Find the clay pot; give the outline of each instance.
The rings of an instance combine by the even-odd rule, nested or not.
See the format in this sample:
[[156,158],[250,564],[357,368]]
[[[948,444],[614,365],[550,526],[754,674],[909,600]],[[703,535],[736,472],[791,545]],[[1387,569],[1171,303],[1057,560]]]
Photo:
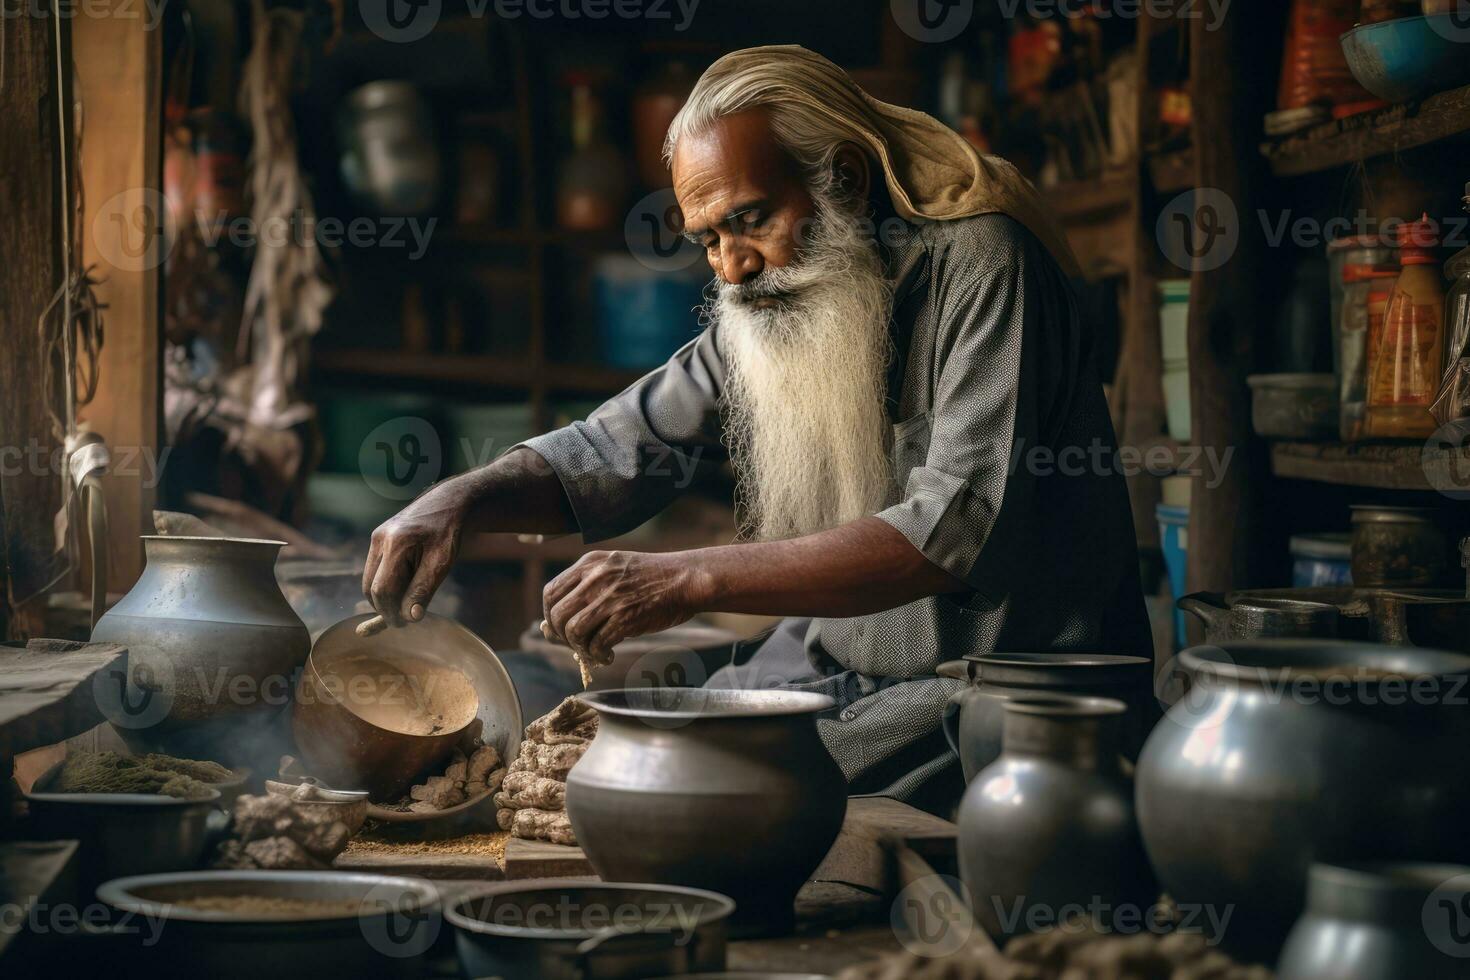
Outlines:
[[1470,844],[1463,830],[1468,796],[1462,768],[1470,746],[1465,723],[1470,657],[1448,652],[1360,643],[1276,639],[1188,649],[1180,656],[1190,693],[1173,705],[1151,735],[1137,766],[1138,815],[1148,853],[1165,889],[1178,903],[1233,909],[1226,942],[1237,951],[1255,959],[1272,958],[1303,907],[1308,869],[1315,860],[1463,861]]
[[[944,732],[960,758],[967,783],[1001,754],[1005,702],[1017,696],[1062,695],[1116,697],[1131,708],[1124,722],[1123,749],[1126,757],[1135,759],[1160,711],[1154,696],[1152,664],[1147,658],[1110,655],[1070,653],[999,653],[965,657],[965,661],[942,665],[940,671],[943,676],[968,676],[971,686],[956,693],[949,701],[944,718]],[[956,664],[965,672],[957,675]]]
[[1068,909],[1085,908],[1105,916],[1121,908],[1137,922],[1158,897],[1134,816],[1132,784],[1121,768],[1119,751],[1126,706],[1122,701],[1101,698],[1017,697],[1004,703],[1004,748],[1000,757],[975,776],[962,800],[958,812],[960,869],[976,918],[992,937],[1008,937],[1056,925]]
[[596,692],[582,696],[601,715],[598,736],[568,775],[566,806],[577,840],[603,880],[685,885],[730,895],[738,904],[732,927],[742,935],[790,928],[795,894],[826,854],[841,828],[846,808],[846,781],[816,733],[816,714],[836,707],[831,697],[805,692],[660,688]]
[[1306,910],[1289,935],[1276,972],[1277,980],[1384,980],[1462,976],[1468,971],[1464,955],[1470,952],[1470,939],[1464,931],[1470,924],[1470,866],[1418,864],[1374,864],[1340,865],[1316,864],[1310,871]]
[[273,572],[282,541],[230,538],[173,536],[142,536],[147,564],[138,582],[93,628],[92,641],[124,644],[129,650],[125,691],[111,692],[104,710],[116,730],[135,751],[160,751],[186,758],[213,759],[234,767],[258,763],[256,748],[272,735],[271,724],[288,701],[293,674],[302,666],[311,644],[308,632],[285,599]]

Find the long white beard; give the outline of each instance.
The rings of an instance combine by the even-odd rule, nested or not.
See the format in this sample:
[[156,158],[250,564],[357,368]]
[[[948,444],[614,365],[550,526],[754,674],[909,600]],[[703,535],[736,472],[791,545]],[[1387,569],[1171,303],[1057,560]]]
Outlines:
[[[743,537],[773,540],[809,534],[873,514],[886,504],[893,478],[890,460],[891,433],[884,402],[892,344],[889,333],[891,290],[875,245],[863,237],[857,221],[843,212],[830,195],[818,193],[816,224],[797,260],[782,268],[768,268],[747,284],[721,284],[712,311],[726,365],[726,440],[738,479],[737,493]],[[779,305],[762,310],[750,304],[755,298],[778,297]]]

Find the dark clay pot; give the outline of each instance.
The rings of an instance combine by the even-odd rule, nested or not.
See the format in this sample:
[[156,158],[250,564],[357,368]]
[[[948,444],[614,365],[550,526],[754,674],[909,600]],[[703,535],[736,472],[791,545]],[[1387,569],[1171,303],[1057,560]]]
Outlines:
[[1303,906],[1308,869],[1315,861],[1464,861],[1470,846],[1464,830],[1467,798],[1463,761],[1470,752],[1465,723],[1470,657],[1447,652],[1359,643],[1277,640],[1197,647],[1180,654],[1189,689],[1154,730],[1137,765],[1138,814],[1149,856],[1166,890],[1178,903],[1232,910],[1226,941],[1236,952],[1253,959],[1272,959]]
[[1457,865],[1404,864],[1316,865],[1310,871],[1306,911],[1289,935],[1278,966],[1277,980],[1402,980],[1406,978],[1453,978],[1470,974],[1470,868]]
[[1008,937],[1056,925],[1068,910],[1087,909],[1106,915],[1123,907],[1136,923],[1158,897],[1135,820],[1132,784],[1122,770],[1119,751],[1127,706],[1114,698],[1020,697],[1004,702],[1004,749],[1000,757],[976,776],[962,800],[958,813],[960,870],[976,917],[992,937]]
[[1123,701],[1130,710],[1123,724],[1123,753],[1130,759],[1136,758],[1160,712],[1154,692],[1152,661],[1140,657],[1071,653],[1010,653],[978,655],[940,666],[940,676],[968,678],[971,685],[953,695],[945,711],[944,728],[948,740],[960,758],[966,782],[1001,755],[1004,702],[1019,696],[1057,695],[1112,697]]

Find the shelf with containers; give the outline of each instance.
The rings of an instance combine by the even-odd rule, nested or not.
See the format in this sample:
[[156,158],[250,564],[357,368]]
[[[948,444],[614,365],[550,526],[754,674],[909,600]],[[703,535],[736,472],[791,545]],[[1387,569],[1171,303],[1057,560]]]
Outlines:
[[[1279,99],[1290,87],[1268,73],[1240,73],[1233,68],[1242,58],[1285,64],[1289,20],[1304,2],[1296,0],[1275,9],[1234,10],[1217,31],[1191,24],[1193,186],[1223,195],[1235,212],[1239,234],[1228,262],[1201,262],[1190,277],[1188,340],[1191,446],[1235,455],[1206,493],[1207,473],[1196,474],[1187,524],[1186,591],[1227,592],[1232,589],[1301,583],[1301,569],[1339,567],[1352,506],[1431,507],[1444,514],[1449,529],[1465,516],[1463,488],[1470,488],[1470,454],[1454,431],[1408,440],[1363,440],[1340,415],[1345,356],[1351,378],[1351,346],[1331,326],[1345,324],[1328,284],[1343,272],[1327,241],[1360,233],[1356,224],[1307,242],[1294,239],[1297,226],[1326,230],[1344,215],[1376,220],[1458,215],[1453,203],[1470,172],[1456,172],[1457,148],[1470,145],[1470,98],[1463,67],[1437,75],[1438,88],[1386,106],[1351,94],[1352,80],[1344,70],[1331,77],[1340,86],[1338,114],[1314,104],[1303,108]],[[1304,412],[1290,422],[1309,431],[1291,435],[1260,401],[1296,387]],[[1352,303],[1384,290],[1364,277]],[[1350,27],[1356,5],[1318,1],[1315,7],[1341,7]],[[1263,129],[1303,124],[1297,131],[1263,138]],[[1292,326],[1309,322],[1312,345],[1292,344],[1308,336]],[[1284,228],[1286,241],[1269,233]]]

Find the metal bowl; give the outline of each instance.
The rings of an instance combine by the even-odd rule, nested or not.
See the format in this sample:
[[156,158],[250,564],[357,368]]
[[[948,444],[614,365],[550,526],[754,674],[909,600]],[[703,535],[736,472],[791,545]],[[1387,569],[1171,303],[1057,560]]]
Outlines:
[[[735,644],[741,639],[739,633],[702,623],[685,623],[667,630],[626,640],[613,646],[613,661],[595,670],[589,691],[617,689],[651,683],[661,686],[700,686],[715,672],[731,662]],[[572,649],[564,644],[545,639],[536,623],[521,634],[519,643],[522,650],[542,657],[555,667],[575,672]]]
[[[193,801],[155,794],[30,792],[25,794],[29,811],[29,833],[39,839],[75,839],[80,841],[79,887],[86,892],[103,880],[120,876],[192,869],[200,864],[212,843],[222,836],[229,824],[229,815],[220,808],[220,794],[216,789],[206,798]],[[54,767],[36,783],[54,777]]]
[[695,888],[571,879],[553,884],[503,883],[464,896],[445,909],[445,917],[455,929],[457,954],[465,977],[501,976],[527,980],[581,976],[636,978],[725,968],[727,921],[736,904],[724,895]]
[[1470,81],[1470,58],[1465,57],[1463,42],[1465,38],[1464,28],[1456,23],[1456,13],[1444,13],[1402,18],[1357,27],[1343,34],[1340,40],[1349,69],[1360,84],[1374,95],[1392,102],[1406,101],[1438,91],[1451,89]]
[[[232,871],[144,875],[108,881],[97,890],[98,899],[141,924],[131,955],[152,974],[155,969],[166,975],[317,980],[329,976],[423,977],[423,958],[440,930],[440,899],[431,883],[416,878],[341,872]],[[312,911],[276,909],[230,910],[189,908],[186,900],[211,896],[242,896],[344,904],[349,908]]]
[[[370,617],[365,614],[351,617],[327,629],[317,639],[301,677],[292,714],[293,734],[307,771],[334,788],[367,790],[376,802],[395,800],[417,779],[442,764],[476,718],[482,723],[481,738],[509,760],[517,754],[523,729],[519,699],[511,678],[491,648],[472,632],[454,621],[430,613],[423,621],[362,638],[356,635],[356,626]],[[444,730],[418,733],[391,726],[417,701],[426,703],[442,698]],[[372,678],[365,664],[372,662],[407,678],[392,684],[393,676]],[[406,817],[437,818],[438,814],[402,814]],[[372,684],[353,684],[358,677],[370,677]]]
[[317,787],[315,797],[308,799],[297,799],[293,796],[300,784],[275,780],[265,780],[265,788],[269,794],[291,798],[295,807],[305,812],[329,812],[332,818],[346,825],[350,835],[356,835],[363,825],[368,815],[369,804],[366,791],[344,791]]

